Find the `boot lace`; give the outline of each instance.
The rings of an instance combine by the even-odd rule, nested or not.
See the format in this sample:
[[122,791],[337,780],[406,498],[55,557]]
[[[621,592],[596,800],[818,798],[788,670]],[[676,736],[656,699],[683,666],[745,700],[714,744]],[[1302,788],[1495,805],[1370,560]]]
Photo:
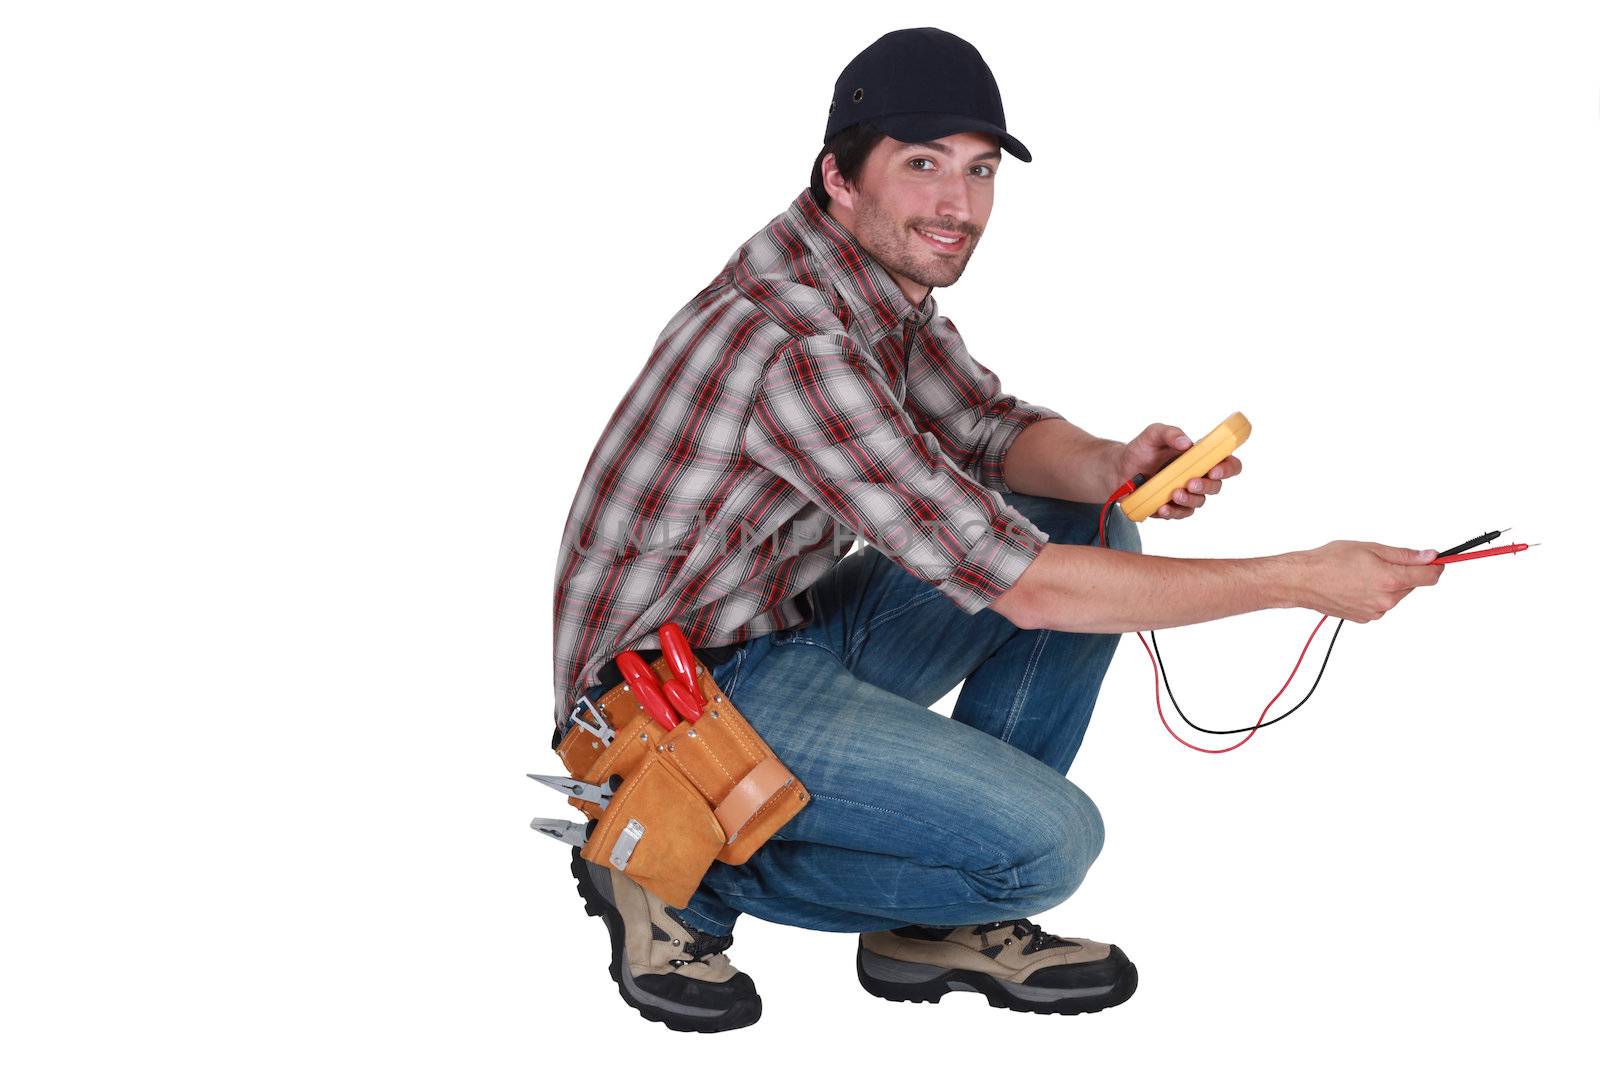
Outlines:
[[690,957],[686,959],[675,959],[668,961],[672,967],[679,968],[694,963],[705,963],[707,958],[724,952],[732,945],[733,935],[711,935],[702,932],[696,939],[686,942],[681,949]]
[[1020,951],[1025,955],[1044,949],[1074,944],[1073,940],[1045,932],[1035,923],[1025,918],[1010,920],[1003,920],[974,926],[975,933],[984,933],[1010,926],[1013,934],[1017,939],[1028,938],[1027,942]]

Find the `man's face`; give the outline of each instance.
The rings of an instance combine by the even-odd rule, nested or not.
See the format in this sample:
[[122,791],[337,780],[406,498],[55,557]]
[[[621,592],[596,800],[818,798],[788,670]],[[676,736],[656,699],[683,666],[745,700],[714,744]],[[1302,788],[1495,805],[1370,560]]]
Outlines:
[[995,176],[1001,159],[997,139],[987,134],[958,133],[927,143],[906,143],[886,136],[871,152],[857,182],[834,195],[831,181],[829,210],[892,275],[910,300],[918,305],[931,287],[950,286],[961,276],[984,230],[993,205]]

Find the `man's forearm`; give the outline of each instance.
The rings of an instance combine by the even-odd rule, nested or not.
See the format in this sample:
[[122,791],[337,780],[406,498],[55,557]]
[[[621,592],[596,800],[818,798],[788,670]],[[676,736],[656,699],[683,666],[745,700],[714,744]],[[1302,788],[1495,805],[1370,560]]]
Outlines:
[[1004,478],[1011,490],[1020,493],[1079,502],[1102,503],[1116,487],[1112,452],[1121,443],[1096,437],[1063,419],[1042,419],[1025,428],[1010,444],[1004,459]]
[[1291,556],[1232,559],[1185,559],[1144,555],[1089,546],[1048,543],[1012,588],[990,606],[1023,628],[1095,633],[1119,633],[1186,625],[1268,608],[1299,606],[1298,572]]

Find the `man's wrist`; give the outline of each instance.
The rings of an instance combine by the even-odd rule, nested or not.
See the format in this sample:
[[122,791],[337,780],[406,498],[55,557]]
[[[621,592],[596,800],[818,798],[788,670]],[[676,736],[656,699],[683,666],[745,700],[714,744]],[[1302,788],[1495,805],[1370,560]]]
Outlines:
[[1108,439],[1099,439],[1095,466],[1100,470],[1097,479],[1102,488],[1096,499],[1089,502],[1102,503],[1125,481],[1121,474],[1122,460],[1126,447],[1126,443]]
[[1304,564],[1300,553],[1293,552],[1267,557],[1260,557],[1253,561],[1257,566],[1259,588],[1263,601],[1263,607],[1274,608],[1295,608],[1303,605]]
[[1083,442],[1076,454],[1064,458],[1060,471],[1061,491],[1057,494],[1061,499],[1098,504],[1103,504],[1123,481],[1120,473],[1126,444],[1114,440],[1092,437]]
[[1063,453],[1057,458],[1054,473],[1055,489],[1050,495],[1063,500],[1099,504],[1103,503],[1121,483],[1118,474],[1125,445],[1117,441],[1086,435],[1073,450]]

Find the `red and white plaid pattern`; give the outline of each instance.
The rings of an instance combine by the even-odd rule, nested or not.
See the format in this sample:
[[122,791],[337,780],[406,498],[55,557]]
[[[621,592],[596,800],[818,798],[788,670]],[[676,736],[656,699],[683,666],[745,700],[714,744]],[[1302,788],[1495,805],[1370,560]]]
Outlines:
[[1001,500],[1005,451],[1025,426],[1060,414],[1002,392],[997,376],[973,359],[930,295],[915,308],[880,264],[818,205],[808,188],[781,214],[739,248],[714,280],[673,317],[604,430],[581,479],[562,537],[554,598],[555,699],[558,723],[608,660],[624,649],[658,648],[657,627],[676,620],[696,648],[720,646],[808,622],[811,608],[804,591],[834,566],[859,536],[944,593],[965,612],[977,613],[1011,587],[1049,538]]

